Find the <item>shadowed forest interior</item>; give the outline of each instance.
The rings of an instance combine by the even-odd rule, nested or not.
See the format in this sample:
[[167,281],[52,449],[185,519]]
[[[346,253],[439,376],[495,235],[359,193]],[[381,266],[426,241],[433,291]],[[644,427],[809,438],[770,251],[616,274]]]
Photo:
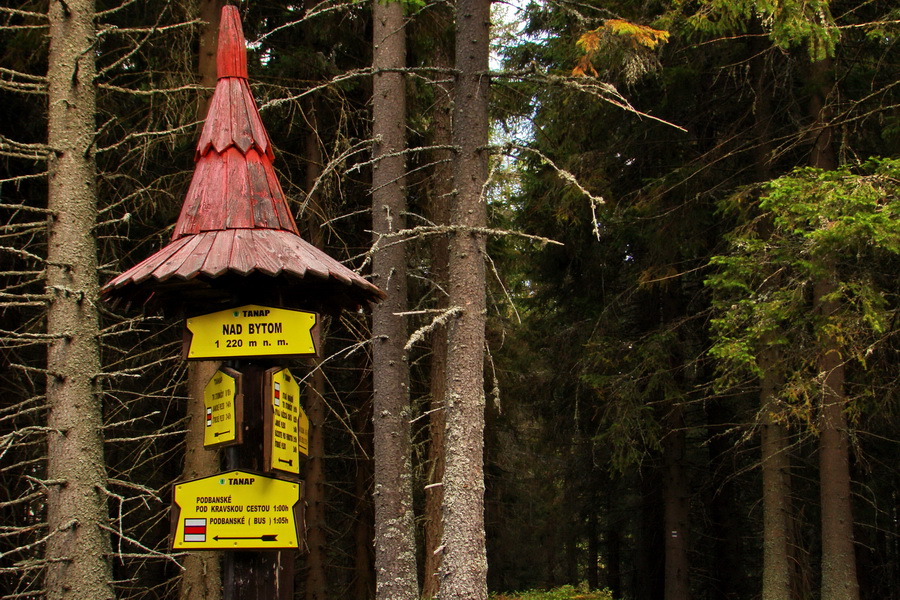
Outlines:
[[[298,377],[310,425],[308,458],[303,461],[308,552],[295,555],[295,598],[471,598],[553,588],[617,600],[900,599],[900,339],[900,200],[900,8],[889,0],[688,0],[490,3],[483,0],[435,1],[15,0],[0,11],[0,598],[221,599],[219,553],[170,550],[172,486],[226,468],[228,449],[203,449],[197,395],[220,363],[183,361],[184,313],[150,302],[107,302],[100,287],[169,244],[203,151],[197,147],[217,77],[215,53],[220,9],[236,5],[247,42],[247,81],[272,147],[274,172],[301,237],[387,293],[381,303],[307,299],[230,272],[242,294],[271,293],[273,305],[314,306],[322,314],[320,356],[282,361]],[[77,564],[109,574],[102,583],[74,573]]]

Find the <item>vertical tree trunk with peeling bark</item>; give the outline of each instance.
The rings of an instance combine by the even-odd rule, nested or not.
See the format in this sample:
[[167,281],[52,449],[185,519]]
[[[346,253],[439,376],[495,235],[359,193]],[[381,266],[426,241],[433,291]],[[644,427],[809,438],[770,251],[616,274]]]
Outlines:
[[93,147],[96,113],[94,0],[51,0],[49,8],[50,37],[48,142],[51,149],[48,188],[49,228],[46,270],[47,291],[51,298],[47,313],[47,333],[55,338],[48,348],[47,374],[48,431],[47,504],[48,518],[45,589],[48,600],[102,600],[114,598],[110,560],[111,549],[106,495],[107,479],[103,448],[103,418],[99,382],[100,377],[97,248],[94,228],[97,214]]
[[406,53],[404,8],[402,3],[375,1],[373,5],[373,135],[375,143],[372,183],[372,214],[375,248],[372,265],[373,281],[386,292],[387,298],[372,310],[373,366],[374,483],[376,600],[416,600],[419,595],[417,578],[411,466],[409,369],[405,347],[408,334],[406,318],[400,314],[407,310],[407,275],[405,245],[390,237],[384,237],[405,228],[406,197],[405,180],[406,117],[405,84],[402,73],[396,71],[405,67]]
[[456,5],[455,64],[457,71],[454,91],[453,138],[457,153],[454,162],[455,197],[451,215],[449,278],[450,306],[459,312],[448,325],[448,347],[445,409],[447,428],[442,514],[443,526],[440,600],[482,600],[487,597],[484,510],[484,465],[483,460],[485,408],[483,362],[485,337],[485,237],[478,229],[486,226],[487,214],[483,188],[487,178],[488,142],[488,75],[490,4],[489,0],[458,0]]

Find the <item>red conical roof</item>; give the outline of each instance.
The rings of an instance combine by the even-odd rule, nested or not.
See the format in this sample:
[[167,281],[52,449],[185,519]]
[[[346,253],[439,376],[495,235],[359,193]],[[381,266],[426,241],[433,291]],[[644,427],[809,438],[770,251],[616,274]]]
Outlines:
[[[229,5],[222,9],[217,59],[218,81],[197,147],[195,171],[173,234],[172,243],[109,282],[101,292],[111,299],[125,298],[143,303],[155,296],[159,305],[201,303],[245,295],[252,291],[275,290],[281,295],[308,292],[322,297],[302,300],[303,304],[338,303],[340,307],[353,307],[384,297],[381,290],[301,238],[272,165],[273,150],[248,83],[245,42],[237,8]],[[246,281],[235,280],[233,275],[255,279],[249,291]],[[278,278],[276,283],[259,277]]]

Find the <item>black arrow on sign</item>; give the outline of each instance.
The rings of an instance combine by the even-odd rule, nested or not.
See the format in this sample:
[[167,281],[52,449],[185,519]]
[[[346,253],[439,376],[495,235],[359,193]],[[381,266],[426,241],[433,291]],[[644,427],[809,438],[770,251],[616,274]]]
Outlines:
[[225,435],[230,433],[230,430],[225,430],[227,431],[216,432],[215,431],[214,436],[217,437],[221,435]]
[[266,535],[251,537],[233,537],[215,536],[212,538],[216,541],[225,540],[260,540],[266,542],[273,542],[277,541],[277,534],[266,534]]
[[287,460],[280,458],[279,457],[278,461],[283,463],[287,463],[288,465],[292,466],[293,462],[293,460]]

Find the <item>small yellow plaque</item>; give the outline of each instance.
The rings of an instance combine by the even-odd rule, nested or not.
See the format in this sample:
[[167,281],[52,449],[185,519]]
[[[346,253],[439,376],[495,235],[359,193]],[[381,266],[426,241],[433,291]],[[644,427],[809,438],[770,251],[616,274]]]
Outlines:
[[307,416],[300,405],[300,384],[287,368],[267,371],[266,386],[265,412],[264,416],[265,426],[264,457],[269,470],[275,470],[299,475],[300,455],[308,456],[308,439],[309,421]]
[[238,372],[228,369],[217,370],[204,389],[205,418],[204,429],[204,447],[228,446],[241,443],[242,399],[239,383],[241,376]]
[[317,354],[318,326],[318,315],[312,312],[255,305],[247,305],[186,319],[186,333],[189,339],[186,345],[185,358],[189,360],[270,356],[308,356]]
[[224,550],[300,548],[302,515],[298,517],[296,508],[300,501],[301,483],[281,480],[254,473],[236,470],[179,484],[174,488],[173,527],[172,549],[199,550]]

